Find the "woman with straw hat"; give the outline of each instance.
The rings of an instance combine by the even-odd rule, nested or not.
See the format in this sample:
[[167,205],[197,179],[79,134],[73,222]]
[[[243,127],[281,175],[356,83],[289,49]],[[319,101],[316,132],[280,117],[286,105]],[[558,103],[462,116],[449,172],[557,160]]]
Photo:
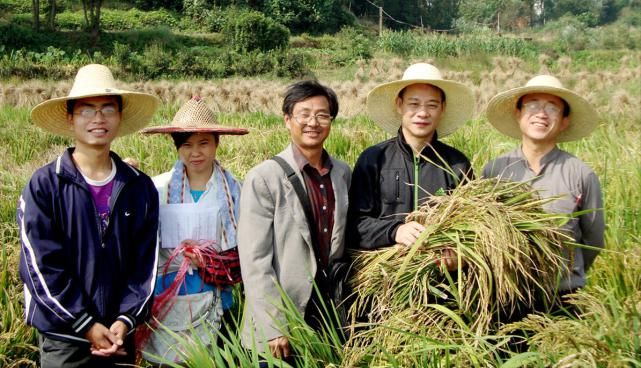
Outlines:
[[472,116],[474,100],[471,90],[460,83],[444,79],[437,68],[427,63],[417,63],[407,68],[402,79],[377,86],[368,95],[367,108],[370,118],[380,127],[395,137],[366,149],[359,157],[354,169],[352,185],[350,189],[350,225],[352,246],[369,249],[397,244],[412,245],[425,228],[417,222],[404,223],[405,216],[419,207],[429,195],[452,189],[471,174],[471,164],[462,152],[441,142],[439,138],[452,133]]
[[[559,282],[559,294],[564,295],[585,286],[587,272],[598,254],[598,250],[604,247],[604,227],[603,202],[598,177],[588,166],[579,159],[557,147],[557,143],[575,140],[588,136],[598,124],[598,115],[587,100],[563,86],[557,78],[547,75],[539,75],[528,81],[524,87],[515,88],[498,94],[488,103],[487,114],[489,122],[504,135],[521,140],[521,146],[488,163],[483,170],[483,177],[499,177],[514,181],[527,181],[545,197],[559,197],[544,206],[545,211],[570,215],[580,212],[578,216],[571,218],[564,227],[577,243],[589,246],[565,250],[569,262],[567,271]],[[558,297],[556,303],[563,302]]]
[[[153,178],[160,200],[160,245],[158,275],[156,282],[156,299],[152,310],[154,331],[144,330],[137,335],[140,344],[144,346],[143,354],[147,359],[158,363],[183,360],[180,352],[184,349],[173,336],[177,333],[188,338],[194,334],[207,345],[215,334],[212,329],[219,329],[224,311],[230,308],[233,302],[230,286],[240,281],[240,271],[236,246],[236,221],[239,209],[240,183],[215,159],[220,135],[243,135],[248,133],[247,129],[229,127],[217,124],[216,117],[201,98],[195,97],[185,103],[177,113],[170,125],[151,127],[144,130],[146,134],[162,133],[171,135],[179,156],[172,170]],[[193,267],[198,272],[190,272]]]
[[135,132],[147,124],[159,105],[159,100],[152,95],[122,90],[118,88],[110,70],[103,65],[91,64],[79,69],[68,96],[49,100],[35,106],[30,115],[36,125],[52,133],[73,138],[75,144],[54,161],[36,171],[21,194],[17,216],[22,247],[20,274],[25,286],[25,312],[27,323],[39,330],[40,366],[48,367],[112,366],[117,363],[133,363],[133,342],[127,333],[147,319],[151,300],[156,266],[156,240],[158,221],[158,204],[157,193],[150,178],[124,162],[110,150],[111,142],[117,137]]

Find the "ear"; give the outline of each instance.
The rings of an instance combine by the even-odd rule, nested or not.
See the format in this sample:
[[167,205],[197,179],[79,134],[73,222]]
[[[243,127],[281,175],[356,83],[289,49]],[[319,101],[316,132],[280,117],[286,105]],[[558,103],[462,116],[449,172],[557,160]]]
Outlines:
[[515,108],[514,113],[514,117],[517,122],[520,122],[521,117],[522,113],[521,115],[522,110],[517,108]]
[[73,130],[73,115],[68,113],[67,116],[67,121],[70,126],[69,127],[70,130]]
[[401,98],[400,97],[396,97],[395,103],[396,107],[396,110],[399,115],[402,115],[402,111],[401,106],[402,108],[402,102],[403,102]]
[[291,131],[291,126],[293,122],[292,123],[292,118],[289,114],[285,114],[284,117],[284,121],[285,125],[289,131],[290,129]]
[[563,117],[560,123],[560,130],[561,132],[566,130],[569,126],[570,124],[570,120],[568,116],[564,117]]

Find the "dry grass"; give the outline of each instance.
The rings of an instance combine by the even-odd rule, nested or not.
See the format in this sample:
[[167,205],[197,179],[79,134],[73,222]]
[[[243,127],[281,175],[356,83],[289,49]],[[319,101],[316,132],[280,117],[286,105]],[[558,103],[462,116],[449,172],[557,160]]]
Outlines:
[[[566,56],[559,58],[554,69],[550,67],[550,55],[540,55],[538,70],[533,70],[521,59],[514,57],[497,57],[492,60],[492,68],[477,75],[469,71],[448,70],[447,65],[438,65],[446,78],[458,81],[473,89],[477,101],[475,109],[477,116],[481,115],[488,101],[497,93],[507,89],[521,86],[536,73],[551,73],[560,78],[564,84],[584,96],[604,114],[623,114],[641,111],[641,100],[628,97],[635,87],[633,81],[641,79],[641,67],[632,54],[622,60],[618,69],[606,70],[592,73],[574,68],[573,60]],[[195,94],[210,101],[210,107],[216,111],[231,113],[259,112],[280,114],[282,95],[289,81],[282,81],[235,78],[215,81],[154,81],[123,84],[123,88],[150,93],[160,97],[164,104],[180,106]],[[341,116],[348,118],[364,113],[366,94],[379,83],[400,79],[405,68],[412,62],[434,62],[429,59],[404,60],[393,58],[358,62],[354,73],[349,81],[324,81],[337,92],[341,106]],[[18,83],[5,82],[0,85],[0,106],[31,107],[49,98],[66,96],[71,86],[70,82],[27,81]],[[611,104],[610,95],[615,100]]]

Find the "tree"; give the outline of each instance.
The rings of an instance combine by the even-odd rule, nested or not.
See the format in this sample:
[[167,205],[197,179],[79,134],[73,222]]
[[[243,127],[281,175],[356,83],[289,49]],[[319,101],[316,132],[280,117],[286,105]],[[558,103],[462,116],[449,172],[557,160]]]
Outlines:
[[40,27],[40,18],[39,20],[40,14],[40,4],[39,0],[32,0],[33,10],[32,14],[33,16],[33,26],[34,30],[39,31]]
[[55,20],[57,12],[56,1],[57,0],[49,0],[49,6],[47,18],[47,27],[50,31],[55,29]]
[[101,12],[102,0],[82,0],[84,17],[85,19],[86,28],[90,31],[91,36],[94,45],[98,43],[100,31],[100,20]]

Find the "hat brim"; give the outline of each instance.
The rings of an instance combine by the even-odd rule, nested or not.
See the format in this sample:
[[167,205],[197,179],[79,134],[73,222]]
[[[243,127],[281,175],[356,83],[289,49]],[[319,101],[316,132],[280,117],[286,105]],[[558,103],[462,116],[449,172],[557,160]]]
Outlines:
[[570,123],[567,129],[560,133],[557,138],[557,142],[566,142],[580,139],[589,135],[598,125],[599,121],[599,117],[596,111],[587,100],[568,89],[548,86],[527,86],[512,89],[499,94],[492,98],[488,104],[487,109],[487,119],[497,130],[506,135],[517,139],[521,139],[522,135],[516,114],[518,100],[525,95],[535,93],[545,93],[554,95],[566,101],[570,107],[570,112],[568,116]]
[[151,127],[143,129],[140,133],[147,134],[160,134],[183,133],[213,133],[221,135],[244,135],[249,133],[248,129],[244,128],[234,128],[221,126],[213,127],[192,127],[194,128],[186,127],[162,126],[155,127]]
[[444,91],[446,98],[446,107],[444,112],[441,117],[437,130],[439,137],[444,137],[454,132],[472,118],[475,104],[473,92],[466,86],[457,82],[438,79],[434,80],[426,79],[412,79],[391,82],[382,84],[376,87],[368,94],[367,101],[367,110],[370,117],[380,128],[389,133],[395,135],[397,132],[401,122],[401,116],[397,113],[396,104],[396,98],[401,90],[406,87],[413,84],[430,84],[440,88]]
[[114,92],[90,94],[79,96],[70,96],[51,99],[43,102],[34,107],[31,112],[31,117],[34,124],[52,133],[74,138],[74,133],[70,128],[67,118],[67,101],[93,97],[106,96],[121,96],[123,103],[121,116],[122,116],[118,131],[118,137],[130,134],[138,131],[149,123],[160,104],[159,98],[150,94],[118,90],[112,91]]

